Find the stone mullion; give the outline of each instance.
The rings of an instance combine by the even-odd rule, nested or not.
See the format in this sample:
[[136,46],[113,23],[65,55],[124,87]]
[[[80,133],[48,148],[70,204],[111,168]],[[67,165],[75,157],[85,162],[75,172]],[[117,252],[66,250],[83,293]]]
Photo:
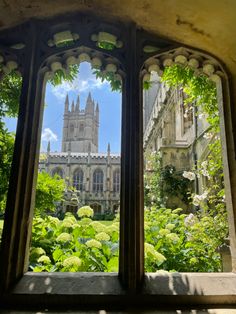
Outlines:
[[6,208],[4,228],[2,238],[2,253],[4,256],[0,269],[2,273],[1,277],[3,281],[3,289],[9,288],[17,279],[21,277],[28,267],[28,247],[31,235],[31,227],[33,214],[34,192],[32,192],[35,185],[37,174],[37,166],[39,154],[39,146],[41,131],[42,109],[42,101],[44,74],[39,75],[39,60],[38,56],[39,50],[37,46],[37,34],[34,27],[29,24],[29,32],[26,36],[27,40],[25,58],[23,62],[23,80],[20,101],[19,112],[14,152],[9,187],[7,203]]
[[140,89],[140,84],[139,67],[137,55],[138,49],[135,24],[130,29],[127,41],[128,45],[127,50],[126,75],[123,83],[122,124],[122,142],[121,165],[121,208],[120,213],[121,217],[120,232],[120,255],[119,274],[123,284],[131,293],[135,293],[140,287],[144,274],[144,239],[143,216],[143,129],[142,131],[143,116],[142,99]]

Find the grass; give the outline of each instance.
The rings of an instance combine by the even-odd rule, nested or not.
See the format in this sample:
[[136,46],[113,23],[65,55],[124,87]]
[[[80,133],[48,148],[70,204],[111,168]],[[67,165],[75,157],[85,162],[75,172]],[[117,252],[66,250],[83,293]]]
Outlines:
[[101,220],[99,222],[106,226],[108,226],[112,224],[114,222],[112,221],[107,221],[103,220],[105,221]]

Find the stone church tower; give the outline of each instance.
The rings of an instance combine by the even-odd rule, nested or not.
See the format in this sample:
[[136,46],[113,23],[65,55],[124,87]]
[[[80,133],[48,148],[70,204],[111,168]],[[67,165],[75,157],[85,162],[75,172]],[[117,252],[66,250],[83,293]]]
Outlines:
[[62,152],[69,152],[87,153],[89,152],[94,153],[98,153],[98,140],[99,118],[99,106],[97,102],[95,109],[95,103],[91,96],[91,93],[89,92],[86,103],[85,109],[80,110],[80,100],[78,95],[78,97],[75,105],[73,100],[70,107],[68,95],[67,95],[65,100],[64,115],[63,131],[62,146]]

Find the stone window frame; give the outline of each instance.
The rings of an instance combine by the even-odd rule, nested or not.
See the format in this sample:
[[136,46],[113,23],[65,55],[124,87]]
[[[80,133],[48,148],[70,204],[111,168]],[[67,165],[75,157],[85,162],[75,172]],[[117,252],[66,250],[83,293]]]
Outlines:
[[97,214],[101,214],[102,212],[102,205],[98,202],[94,202],[90,204],[90,206],[94,211],[95,216]]
[[[167,62],[169,53],[175,54],[174,49],[184,46],[176,42],[158,37],[139,28],[134,23],[114,21],[83,14],[73,14],[46,20],[33,20],[11,29],[0,32],[1,52],[6,60],[19,61],[19,68],[23,75],[23,81],[14,153],[3,233],[0,259],[1,301],[6,305],[36,306],[55,307],[62,305],[70,308],[75,305],[94,306],[149,305],[170,306],[195,304],[202,306],[209,304],[225,304],[236,303],[236,274],[198,274],[194,273],[164,274],[144,274],[143,190],[143,136],[142,127],[143,117],[141,80],[148,70],[143,67],[146,60],[158,55],[160,63]],[[122,133],[120,219],[120,250],[118,274],[82,273],[75,274],[65,273],[28,273],[27,270],[35,187],[42,120],[42,112],[45,89],[46,74],[51,63],[57,60],[58,54],[69,50],[71,54],[77,47],[77,42],[70,48],[52,46],[53,33],[64,31],[71,27],[73,34],[80,32],[81,36],[79,43],[103,53],[105,52],[90,40],[91,31],[102,29],[115,35],[123,41],[123,47],[106,54],[121,61],[122,91]],[[230,104],[233,100],[229,77],[226,70],[221,66],[222,71],[221,84],[216,85],[218,89],[223,89],[223,94],[219,97],[223,146],[229,221],[231,240],[232,266],[236,270],[236,243],[235,226],[236,196],[231,192],[236,190],[235,173],[235,126],[233,122],[232,108]],[[9,47],[9,43],[19,43],[21,39],[24,47],[16,51]],[[215,58],[193,49],[193,53],[199,53],[201,59],[204,55],[217,63]],[[47,56],[48,63],[43,67],[42,57]],[[143,51],[147,45],[152,51]],[[49,42],[44,41],[46,36]]]
[[113,193],[119,193],[120,189],[120,169],[118,168],[114,170],[112,175],[113,179]]
[[[84,189],[84,171],[80,168],[76,168],[74,172],[73,173],[73,187],[75,187],[77,191],[81,191],[81,193]],[[76,175],[76,180],[75,178]],[[79,177],[78,175],[79,173]],[[78,187],[80,188],[77,188]]]
[[102,169],[101,168],[97,168],[93,171],[92,178],[92,192],[96,194],[105,192],[104,191],[104,173]]

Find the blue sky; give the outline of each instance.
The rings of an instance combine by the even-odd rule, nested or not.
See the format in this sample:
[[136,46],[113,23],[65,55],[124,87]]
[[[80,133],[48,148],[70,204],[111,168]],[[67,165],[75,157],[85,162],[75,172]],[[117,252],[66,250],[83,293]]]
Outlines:
[[[51,151],[61,151],[62,128],[63,124],[63,115],[65,98],[68,92],[70,105],[73,99],[76,103],[77,96],[80,95],[80,109],[84,108],[89,91],[90,91],[94,100],[99,103],[100,115],[99,142],[99,152],[106,152],[108,141],[111,145],[111,151],[115,153],[120,153],[121,115],[121,93],[115,92],[111,92],[110,85],[107,81],[102,82],[93,75],[89,63],[82,63],[79,69],[79,73],[77,77],[72,83],[64,82],[60,85],[55,87],[50,84],[47,84],[45,99],[46,107],[44,111],[41,145],[41,151],[46,151],[48,139],[51,143]],[[11,119],[6,119],[6,125],[10,131],[15,131],[15,122]]]

